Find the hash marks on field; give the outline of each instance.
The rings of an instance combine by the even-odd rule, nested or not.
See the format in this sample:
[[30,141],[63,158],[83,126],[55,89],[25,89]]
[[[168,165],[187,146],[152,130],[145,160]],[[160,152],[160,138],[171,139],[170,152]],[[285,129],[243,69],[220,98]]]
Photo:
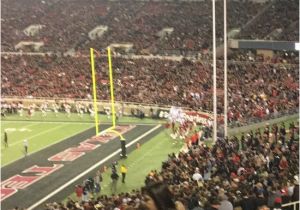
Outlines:
[[[14,127],[10,127],[3,130],[6,131],[10,133],[10,132],[14,132],[19,131],[21,132],[26,131],[31,131],[29,132],[33,131],[27,128],[31,127],[36,125],[34,124],[29,124],[24,126],[20,125],[23,127],[18,128],[19,125],[17,125],[14,123],[11,125]],[[4,126],[6,123],[3,125]]]
[[33,131],[24,127],[23,127],[18,129],[16,128],[6,128],[5,131],[10,133],[13,132],[17,132],[15,131],[22,132],[26,132],[24,131],[29,132]]

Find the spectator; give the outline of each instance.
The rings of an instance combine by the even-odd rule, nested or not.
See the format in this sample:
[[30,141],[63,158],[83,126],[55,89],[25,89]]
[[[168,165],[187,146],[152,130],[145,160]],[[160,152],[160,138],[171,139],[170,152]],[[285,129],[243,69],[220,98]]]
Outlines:
[[111,175],[111,189],[112,193],[116,193],[117,189],[117,184],[119,177],[119,176],[116,171],[113,171]]

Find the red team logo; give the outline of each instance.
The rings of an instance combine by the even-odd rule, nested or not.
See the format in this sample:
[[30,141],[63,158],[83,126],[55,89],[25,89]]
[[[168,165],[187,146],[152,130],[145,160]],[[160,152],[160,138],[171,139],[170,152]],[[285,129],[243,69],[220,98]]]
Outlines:
[[54,164],[53,167],[40,167],[36,165],[29,168],[23,171],[22,173],[32,173],[36,174],[32,176],[28,176],[16,175],[6,180],[1,183],[1,201],[14,194],[20,189],[24,189],[39,180],[59,169],[64,166],[61,164]]

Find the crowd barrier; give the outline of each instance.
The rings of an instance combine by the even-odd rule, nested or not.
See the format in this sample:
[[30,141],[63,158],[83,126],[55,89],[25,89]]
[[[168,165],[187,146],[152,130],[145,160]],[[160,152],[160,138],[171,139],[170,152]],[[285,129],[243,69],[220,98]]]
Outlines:
[[299,205],[300,201],[295,201],[297,202],[292,202],[284,204],[282,206],[283,209],[291,209],[286,207],[290,207],[293,206],[293,210],[298,210],[299,209]]

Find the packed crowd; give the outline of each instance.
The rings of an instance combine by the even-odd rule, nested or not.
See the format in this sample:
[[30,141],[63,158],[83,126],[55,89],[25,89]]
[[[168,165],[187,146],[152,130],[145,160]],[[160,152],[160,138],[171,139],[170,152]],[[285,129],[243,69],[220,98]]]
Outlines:
[[[227,59],[233,61],[237,61],[256,62],[260,62],[276,64],[299,64],[299,53],[290,51],[273,51],[273,53],[272,57],[266,56],[261,55],[263,54],[258,54],[254,51],[256,50],[246,49],[245,50],[239,49],[235,50],[231,49],[228,55]],[[220,60],[225,59],[223,58],[225,57],[221,56],[219,58]]]
[[132,192],[109,196],[102,195],[92,199],[85,199],[83,195],[76,200],[68,199],[67,203],[50,203],[44,208],[48,210],[57,209],[146,209],[154,210],[149,203],[151,199],[157,209],[185,209],[192,210],[231,209],[239,207],[243,210],[272,209],[281,209],[281,204],[299,200],[299,126],[293,122],[288,125],[280,124],[266,125],[263,130],[258,129],[242,135],[239,140],[236,136],[229,139],[218,139],[215,145],[210,148],[198,141],[191,143],[177,155],[169,154],[167,160],[163,164],[160,172],[154,170],[149,173],[145,180],[145,187],[140,190],[133,190]]
[[162,181],[169,184],[174,194],[175,200],[181,201],[187,209],[193,209],[197,207],[205,209],[214,202],[211,198],[215,199],[219,197],[230,202],[235,207],[241,206],[243,210],[248,209],[256,209],[260,206],[264,205],[274,208],[279,203],[286,203],[292,201],[297,201],[299,198],[298,155],[298,143],[295,139],[299,139],[298,133],[299,129],[292,122],[287,129],[284,124],[271,126],[267,125],[263,130],[252,131],[240,137],[241,144],[239,144],[238,138],[234,137],[231,139],[221,139],[211,148],[196,145],[189,148],[186,153],[180,153],[177,157],[173,154],[169,155],[169,159],[163,164],[161,173],[151,172],[146,179],[147,183]]
[[283,113],[297,109],[299,97],[298,90],[298,79],[297,75],[298,71],[295,66],[287,65],[279,65],[260,63],[245,63],[241,64],[229,64],[228,68],[231,69],[228,78],[229,109],[228,114],[229,121],[238,121],[242,122],[243,120],[256,117],[260,119],[266,117],[271,114],[277,115],[279,113]]
[[[299,30],[295,28],[299,25],[299,0],[291,0],[287,2],[285,1],[275,1],[267,7],[267,9],[255,20],[252,23],[249,27],[243,28],[239,36],[240,38],[255,39],[269,39],[273,40],[294,41],[299,41]],[[275,32],[278,29],[282,30],[279,37]]]
[[[65,52],[71,48],[84,52],[91,47],[102,49],[113,43],[133,43],[133,52],[138,54],[145,53],[161,53],[174,50],[185,51],[199,51],[211,47],[212,19],[212,6],[210,1],[178,1],[174,2],[156,1],[124,1],[90,1],[88,5],[85,0],[77,0],[73,2],[53,0],[45,1],[21,0],[6,0],[2,2],[3,12],[1,21],[2,25],[1,35],[2,39],[2,51],[15,51],[14,46],[21,41],[44,41],[44,51],[56,51]],[[291,1],[287,4],[281,1],[275,1],[263,17],[258,19],[258,23],[253,24],[250,28],[243,31],[241,38],[263,38],[270,32],[279,27],[285,29],[290,33],[282,33],[280,40],[298,40],[298,24],[287,24],[287,21],[298,20],[297,1]],[[260,3],[249,1],[228,1],[228,29],[241,28],[263,9],[270,3]],[[216,4],[217,24],[217,39],[221,42],[223,35],[223,5],[219,0]],[[98,25],[108,26],[108,31],[104,33],[102,37],[96,40],[91,40],[87,34]],[[30,36],[24,34],[23,29],[33,24],[39,24],[43,26],[37,35]],[[162,37],[156,34],[164,28],[174,28],[173,32]],[[285,36],[293,36],[288,38]]]
[[[115,98],[119,101],[134,102],[151,104],[179,106],[212,111],[212,80],[210,72],[211,67],[209,63],[186,60],[179,61],[155,59],[148,60],[143,58],[135,59],[113,58]],[[249,118],[264,118],[272,114],[283,113],[297,109],[299,101],[298,88],[298,64],[284,64],[279,59],[279,63],[245,62],[234,61],[228,63],[228,90],[229,104],[228,117],[230,122],[236,121],[242,124]],[[88,58],[27,56],[2,56],[2,75],[1,88],[3,96],[40,97],[65,98],[91,99],[92,89],[90,67]],[[108,74],[106,58],[101,58],[96,66],[97,72],[97,99],[102,100],[108,100],[110,96]],[[217,88],[218,100],[218,113],[223,113],[223,65],[221,61],[217,63],[218,71]]]

